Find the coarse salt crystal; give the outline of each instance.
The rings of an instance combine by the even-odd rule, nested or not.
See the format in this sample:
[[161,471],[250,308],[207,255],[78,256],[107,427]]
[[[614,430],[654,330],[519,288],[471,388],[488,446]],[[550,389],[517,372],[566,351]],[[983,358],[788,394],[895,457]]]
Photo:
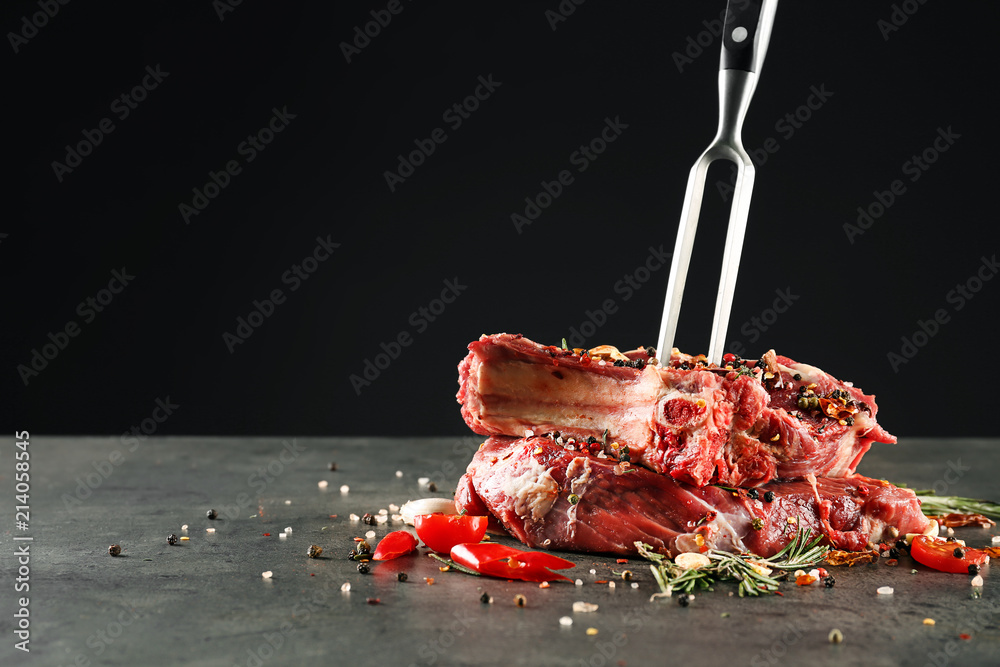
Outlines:
[[608,584],[609,588],[612,589],[616,588],[616,582],[614,581],[609,581]]
[[1000,535],[999,535],[992,537],[991,542],[993,545],[1000,545]]
[[597,604],[590,603],[583,601],[574,601],[572,608],[573,612],[578,613],[585,613],[596,612],[598,608]]
[[283,540],[287,538],[287,533],[283,532],[281,532],[282,533],[279,533],[278,537]]
[[395,473],[395,475],[397,478],[401,478],[403,476],[403,472],[401,470],[397,470]]
[[947,533],[949,536],[953,536],[955,533],[954,529],[952,527],[948,527],[947,529]]
[[388,517],[385,515],[381,515],[381,514],[376,517],[376,519],[377,523],[382,524],[382,523],[386,523],[388,521]]
[[596,569],[591,568],[589,571],[590,574],[595,575],[596,573]]
[[273,572],[271,571],[264,571],[261,576],[265,579],[269,579],[273,577]]
[[971,581],[971,585],[974,587],[983,587],[984,583],[983,577],[980,575],[976,575]]
[[636,589],[640,588],[639,587],[639,584],[635,582],[632,582],[631,584],[631,588]]
[[389,512],[385,509],[379,509],[378,514],[381,515],[387,515],[388,513]]
[[583,586],[583,582],[584,583],[581,579],[576,579],[574,583],[575,583],[576,586]]
[[329,483],[325,480],[322,480],[318,482],[318,487],[322,489],[324,489],[328,487]]
[[533,437],[534,435],[534,431],[530,429],[526,429],[524,433],[524,437]]
[[392,514],[391,516],[391,520],[395,522],[400,521],[402,520],[402,516],[399,514]]
[[284,502],[285,505],[289,505],[293,502],[289,499],[286,499]]
[[882,595],[891,595],[894,593],[894,589],[888,586],[884,586],[877,589],[877,594]]
[[559,619],[560,625],[566,627],[573,625],[573,619],[568,616],[564,616]]
[[373,539],[376,535],[376,534],[374,530],[370,530],[365,533],[365,537],[368,539]]
[[284,529],[284,532],[291,534],[293,531],[292,527],[289,526]]
[[419,485],[424,486],[425,486],[429,483],[430,479],[427,477],[421,477],[417,480]]
[[188,530],[189,526],[187,524],[183,524],[185,525],[182,525],[181,529],[185,531]]
[[358,521],[360,520],[360,516],[354,513],[350,513],[349,517],[351,521]]
[[340,492],[343,494],[347,494],[350,490],[348,485],[345,484],[340,487]]
[[343,592],[349,592],[351,589],[351,584],[350,582],[346,582],[341,586],[340,590]]
[[213,528],[206,528],[206,532],[209,533],[215,533],[217,529]]
[[398,505],[394,504],[389,504],[389,508],[390,512],[398,512],[400,508]]

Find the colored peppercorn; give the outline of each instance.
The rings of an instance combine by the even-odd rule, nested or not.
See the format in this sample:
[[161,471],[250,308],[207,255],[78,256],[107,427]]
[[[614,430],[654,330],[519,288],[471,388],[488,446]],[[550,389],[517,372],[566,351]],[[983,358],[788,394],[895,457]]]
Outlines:
[[752,521],[751,525],[752,525],[753,530],[760,530],[764,527],[764,523],[761,517],[755,517]]
[[376,520],[374,516],[370,513],[365,513],[362,518],[362,522],[368,525],[376,525]]
[[524,607],[526,604],[526,600],[525,596],[521,594],[517,594],[514,598],[515,604],[519,607]]
[[308,549],[307,554],[309,558],[319,558],[323,551],[322,547],[315,545],[311,545]]
[[115,557],[120,555],[122,550],[120,546],[115,544],[109,546],[108,552],[111,556]]
[[179,542],[177,535],[175,534],[171,534],[167,536],[166,540],[169,545],[175,545]]

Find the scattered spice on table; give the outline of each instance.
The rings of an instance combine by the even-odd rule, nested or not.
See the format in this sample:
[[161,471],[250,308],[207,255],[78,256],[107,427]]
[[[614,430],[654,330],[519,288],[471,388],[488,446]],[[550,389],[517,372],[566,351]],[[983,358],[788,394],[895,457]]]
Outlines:
[[108,550],[109,556],[116,557],[120,555],[122,551],[120,545],[114,544],[109,546]]
[[308,549],[307,554],[309,558],[319,558],[323,552],[323,548],[317,545],[311,545]]
[[213,520],[217,519],[218,515],[217,511],[214,509],[209,509],[206,513],[206,515],[209,520]]

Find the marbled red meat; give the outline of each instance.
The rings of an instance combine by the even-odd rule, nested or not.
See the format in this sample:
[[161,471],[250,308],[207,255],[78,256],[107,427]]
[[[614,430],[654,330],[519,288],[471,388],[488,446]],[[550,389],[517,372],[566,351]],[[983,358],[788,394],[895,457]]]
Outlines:
[[[755,490],[756,500],[745,490],[731,491],[715,486],[695,487],[654,472],[558,445],[548,437],[490,437],[478,451],[459,484],[456,499],[457,509],[480,515],[486,511],[512,535],[531,547],[627,555],[636,553],[635,541],[642,541],[667,554],[714,549],[770,556],[784,548],[798,525],[824,535],[825,542],[839,549],[855,551],[909,532],[922,533],[929,524],[913,491],[857,475],[836,479],[809,479],[791,482],[773,482]],[[771,503],[764,500],[768,491],[775,495]],[[760,519],[759,529],[753,528],[754,519]]]
[[[694,364],[696,360],[675,350],[668,365],[616,366],[610,359],[599,359],[550,346],[542,346],[519,335],[501,334],[484,336],[469,345],[470,353],[461,363],[458,398],[465,421],[477,434],[515,436],[559,432],[564,440],[601,440],[607,454],[617,458],[626,446],[632,462],[696,486],[719,483],[729,486],[755,487],[776,479],[800,479],[808,475],[840,478],[852,474],[873,441],[893,443],[897,440],[877,424],[874,398],[814,367],[768,352],[766,369],[758,362],[749,362],[740,371]],[[799,408],[800,388],[817,401],[817,409]],[[643,350],[625,353],[637,365],[649,359]]]

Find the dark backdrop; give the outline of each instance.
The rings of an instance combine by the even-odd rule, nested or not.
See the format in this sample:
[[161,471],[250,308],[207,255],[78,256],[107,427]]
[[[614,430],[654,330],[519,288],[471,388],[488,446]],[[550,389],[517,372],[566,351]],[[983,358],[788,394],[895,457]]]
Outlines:
[[[672,249],[688,169],[715,131],[719,39],[712,34],[724,2],[585,2],[550,2],[458,3],[401,0],[401,13],[386,15],[386,2],[288,3],[208,3],[48,4],[19,0],[4,4],[8,209],[0,228],[0,267],[6,287],[2,333],[9,427],[47,433],[119,434],[143,423],[158,433],[416,435],[466,432],[454,400],[457,365],[469,341],[486,332],[511,331],[551,344],[582,330],[581,344],[654,345],[667,279],[654,254]],[[994,34],[999,12],[993,3],[782,2],[765,68],[744,129],[745,144],[757,150],[757,180],[730,333],[733,347],[752,357],[769,348],[821,367],[878,395],[884,426],[901,435],[985,435],[995,433],[992,395],[967,381],[992,367],[1000,285],[992,259],[997,251]],[[717,281],[727,167],[713,171],[678,343],[686,351],[705,351]],[[545,186],[557,196],[528,224],[512,221]],[[398,162],[434,136],[444,140],[410,172]],[[280,288],[280,301],[248,331],[238,323]],[[333,248],[304,264],[308,280],[286,273],[316,250],[319,238]],[[366,41],[357,37],[374,12],[392,20]],[[575,152],[602,134],[615,139],[591,158]],[[464,117],[445,111],[479,91]],[[873,216],[857,226],[861,206]]]

